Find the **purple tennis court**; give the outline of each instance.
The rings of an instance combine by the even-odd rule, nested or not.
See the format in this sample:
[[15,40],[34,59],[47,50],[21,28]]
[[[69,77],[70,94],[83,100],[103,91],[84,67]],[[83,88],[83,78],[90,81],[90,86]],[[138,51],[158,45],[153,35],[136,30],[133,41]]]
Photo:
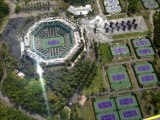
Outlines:
[[123,98],[125,99],[120,99],[119,101],[121,106],[122,104],[122,106],[125,105],[133,104],[133,99],[131,98]]
[[152,47],[144,47],[136,49],[137,54],[139,57],[143,57],[154,56],[155,54],[155,53]]
[[141,78],[143,82],[153,81],[154,80],[154,76],[152,75],[145,75],[147,76],[142,76]]
[[112,107],[112,103],[109,101],[104,102],[98,103],[98,105],[99,109],[110,108]]
[[150,54],[152,51],[149,49],[141,49],[143,50],[139,50],[140,54]]
[[144,71],[149,71],[150,70],[150,66],[149,65],[146,65],[142,66],[138,66],[138,71],[141,71],[139,72]]
[[112,78],[114,80],[124,80],[125,79],[125,75],[123,74],[116,74],[118,75],[113,75]]
[[115,44],[117,45],[113,45],[111,48],[112,55],[115,56],[129,55],[130,53],[128,46],[125,44],[117,44],[119,45]]
[[[116,105],[114,99],[112,99],[104,98],[106,99],[102,98],[104,99],[100,98],[96,98],[96,101],[94,103],[94,107],[95,113],[107,112],[106,111],[108,112],[116,110]],[[105,113],[104,115],[106,115]]]
[[134,67],[136,74],[150,73],[154,72],[154,69],[151,63],[147,62],[139,62],[135,64]]
[[126,51],[126,49],[124,48],[115,48],[115,53],[120,54],[127,52]]
[[108,111],[106,112],[107,111],[96,114],[96,120],[120,120],[118,113],[118,111]]
[[142,38],[140,39],[136,39],[133,41],[134,47],[147,47],[151,46],[150,40],[146,38]]
[[119,113],[121,120],[142,120],[142,116],[139,108],[137,107],[132,107],[134,108],[129,108],[120,110]]
[[57,44],[59,44],[59,40],[50,40],[52,41],[48,41],[48,45]]
[[147,41],[141,40],[137,41],[136,40],[136,45],[139,46],[143,46],[148,44]]
[[127,110],[129,111],[124,111],[123,114],[124,118],[133,118],[133,117],[138,115],[136,110]]
[[114,114],[106,114],[108,115],[103,115],[101,116],[101,120],[116,120],[116,118]]
[[119,96],[115,98],[118,110],[119,109],[124,109],[128,108],[137,107],[138,105],[135,95],[129,94],[127,95]]
[[157,85],[158,81],[158,78],[156,74],[154,73],[149,73],[145,74],[142,74],[138,75],[138,78],[139,84],[146,86],[152,86],[155,85],[153,86]]

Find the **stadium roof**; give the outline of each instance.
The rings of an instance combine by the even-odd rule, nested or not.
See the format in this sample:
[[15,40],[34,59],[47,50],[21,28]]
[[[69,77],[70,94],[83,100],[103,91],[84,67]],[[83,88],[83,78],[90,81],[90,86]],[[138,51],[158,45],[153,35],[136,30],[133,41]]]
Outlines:
[[76,15],[86,15],[91,11],[92,11],[91,5],[85,5],[84,7],[82,6],[77,7],[71,6],[68,7],[70,8],[66,9],[73,14]]

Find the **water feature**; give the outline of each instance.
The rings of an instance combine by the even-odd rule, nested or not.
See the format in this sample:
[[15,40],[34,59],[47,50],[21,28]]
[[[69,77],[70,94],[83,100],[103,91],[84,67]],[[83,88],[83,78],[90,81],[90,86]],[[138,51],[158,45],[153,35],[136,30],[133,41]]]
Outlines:
[[48,114],[48,117],[51,118],[51,115],[49,106],[47,97],[46,92],[45,83],[43,77],[43,70],[38,61],[37,64],[37,72],[39,75],[39,80],[41,84],[43,94],[43,98],[44,97],[47,110]]

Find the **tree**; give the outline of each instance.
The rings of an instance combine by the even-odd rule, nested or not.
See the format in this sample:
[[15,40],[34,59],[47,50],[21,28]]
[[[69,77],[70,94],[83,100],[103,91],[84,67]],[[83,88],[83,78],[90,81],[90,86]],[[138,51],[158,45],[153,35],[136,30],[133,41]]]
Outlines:
[[1,103],[0,104],[0,112],[1,110],[0,115],[0,120],[33,120],[21,112],[13,108],[10,108],[6,106]]
[[92,1],[94,0],[64,0],[64,2],[65,2],[76,5],[84,5],[91,2]]
[[128,12],[130,12],[134,14],[137,10],[138,2],[138,0],[130,0],[128,1],[129,3],[128,8]]
[[16,13],[19,13],[21,9],[21,8],[17,3],[15,10]]
[[68,120],[68,113],[69,113],[67,109],[62,109],[59,114],[61,119],[62,120]]
[[0,10],[4,15],[8,15],[9,13],[9,5],[3,1],[1,1],[0,4]]

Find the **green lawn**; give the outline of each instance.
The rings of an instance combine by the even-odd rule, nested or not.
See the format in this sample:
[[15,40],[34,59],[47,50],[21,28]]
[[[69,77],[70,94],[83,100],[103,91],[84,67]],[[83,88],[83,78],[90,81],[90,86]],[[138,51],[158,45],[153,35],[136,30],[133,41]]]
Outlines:
[[127,10],[128,6],[128,1],[126,0],[120,0],[121,6],[124,10]]
[[111,60],[111,56],[112,58],[109,46],[107,43],[102,43],[99,45],[101,55],[100,53],[100,55],[103,63],[109,63]]
[[92,104],[90,100],[87,100],[84,105],[79,107],[77,106],[76,110],[77,110],[79,116],[83,118],[85,120],[95,120],[95,117],[93,108]]
[[5,28],[6,25],[8,21],[9,17],[7,16],[3,18],[0,22],[0,33],[2,33],[4,28]]
[[146,35],[148,34],[148,31],[144,31],[146,32],[140,32],[128,33],[124,34],[114,35],[112,37],[113,39],[126,38],[136,37]]
[[92,81],[91,85],[87,88],[84,89],[83,92],[85,95],[90,95],[92,93],[99,93],[99,92],[103,87],[103,79],[101,65],[99,64],[97,64],[97,72],[93,80]]
[[124,14],[121,14],[117,15],[107,16],[107,20],[116,19],[125,18],[127,16]]

